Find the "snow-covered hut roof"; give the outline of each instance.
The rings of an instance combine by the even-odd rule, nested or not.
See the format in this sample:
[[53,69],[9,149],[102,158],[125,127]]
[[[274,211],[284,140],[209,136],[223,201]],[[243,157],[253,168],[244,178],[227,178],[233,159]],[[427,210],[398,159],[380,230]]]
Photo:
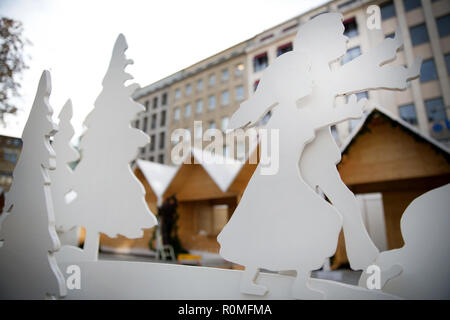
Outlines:
[[441,143],[434,139],[426,135],[421,132],[416,128],[407,122],[392,113],[384,108],[376,106],[363,116],[362,120],[358,125],[344,141],[340,147],[341,153],[344,153],[353,141],[355,137],[359,134],[366,123],[372,116],[376,112],[378,112],[389,118],[391,121],[395,122],[403,128],[409,131],[420,138],[431,144],[435,147],[448,154],[450,154],[450,149]]
[[197,163],[201,165],[220,189],[222,192],[226,192],[243,166],[244,162],[221,156],[222,155],[212,155],[207,151],[202,150],[195,148],[191,148],[190,152],[192,156],[196,159]]
[[138,159],[136,162],[139,168],[148,182],[158,199],[162,198],[163,195],[167,188],[170,184],[173,178],[176,174],[180,166],[173,166],[165,165],[149,161]]

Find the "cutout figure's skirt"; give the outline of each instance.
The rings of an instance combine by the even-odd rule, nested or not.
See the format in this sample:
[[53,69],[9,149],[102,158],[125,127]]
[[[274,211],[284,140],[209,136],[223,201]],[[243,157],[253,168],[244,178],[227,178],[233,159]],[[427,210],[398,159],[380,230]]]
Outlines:
[[332,256],[336,250],[338,237],[342,224],[342,217],[332,206],[316,193],[296,174],[261,175],[259,165],[248,185],[242,198],[231,219],[218,236],[218,241],[221,246],[220,253],[223,258],[229,261],[246,266],[253,266],[270,270],[295,270],[299,269],[312,270],[320,268],[324,262],[325,258]]

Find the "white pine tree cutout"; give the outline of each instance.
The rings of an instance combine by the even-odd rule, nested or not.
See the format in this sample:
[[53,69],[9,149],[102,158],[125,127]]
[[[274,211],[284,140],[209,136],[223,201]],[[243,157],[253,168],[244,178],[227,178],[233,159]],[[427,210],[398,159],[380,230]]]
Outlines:
[[67,193],[73,189],[74,171],[70,168],[69,163],[73,162],[79,159],[80,155],[70,142],[75,132],[70,122],[73,113],[71,100],[68,100],[63,107],[58,117],[59,119],[58,132],[54,135],[52,146],[56,154],[56,169],[50,172],[52,194],[56,221],[56,230],[59,232],[65,232],[74,227],[70,222],[68,211],[68,204],[66,200]]
[[59,269],[53,254],[61,246],[55,230],[55,222],[48,170],[55,169],[55,154],[50,143],[50,136],[56,132],[56,126],[52,121],[52,110],[48,101],[51,90],[50,72],[44,71],[41,77],[37,93],[27,122],[23,132],[23,150],[13,173],[14,180],[11,188],[6,197],[5,213],[1,216],[0,239],[4,241],[0,249],[0,298],[17,299],[41,299],[46,297],[60,297],[66,295],[65,280]]
[[144,107],[131,99],[131,95],[138,88],[136,84],[125,86],[125,82],[133,77],[124,71],[125,67],[133,62],[125,57],[127,45],[124,35],[120,34],[115,43],[109,67],[102,83],[103,89],[95,103],[95,107],[85,120],[84,124],[87,129],[83,135],[80,145],[82,155],[81,160],[75,171],[74,190],[77,196],[71,204],[70,214],[74,225],[86,227],[86,235],[84,247],[84,259],[96,261],[98,259],[99,239],[99,232],[104,233],[111,237],[115,237],[120,234],[130,238],[140,238],[143,234],[142,228],[150,228],[157,224],[156,219],[145,202],[145,189],[133,173],[129,163],[136,158],[139,147],[145,146],[149,141],[149,137],[143,132],[131,126],[131,121],[135,119],[138,113],[144,111]]

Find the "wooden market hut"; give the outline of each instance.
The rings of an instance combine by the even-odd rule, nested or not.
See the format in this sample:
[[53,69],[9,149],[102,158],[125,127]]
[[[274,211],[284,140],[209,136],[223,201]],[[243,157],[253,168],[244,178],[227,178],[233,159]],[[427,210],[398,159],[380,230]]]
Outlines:
[[[355,194],[376,193],[381,193],[382,197],[388,249],[400,248],[404,244],[400,229],[400,219],[405,209],[415,198],[428,191],[450,182],[450,150],[442,144],[424,135],[408,123],[398,118],[382,108],[374,108],[364,119],[356,130],[351,134],[341,148],[342,159],[338,166],[341,177],[344,182]],[[338,267],[347,262],[342,234],[335,257],[334,267]]]
[[210,162],[204,161],[205,152],[198,149],[192,148],[187,163],[183,163],[164,194],[164,199],[175,194],[179,204],[178,211],[179,217],[178,234],[183,245],[186,249],[218,253],[219,245],[216,238],[233,213],[257,164],[251,164],[249,159],[243,162],[223,158],[215,157],[218,162]]
[[[250,157],[243,162],[216,158],[219,162],[212,162],[202,161],[205,157],[203,151],[191,148],[179,166],[169,166],[143,160],[137,160],[134,170],[135,174],[144,186],[146,192],[145,199],[152,212],[157,214],[158,206],[167,198],[173,195],[177,197],[179,218],[178,225],[178,235],[185,249],[218,253],[219,249],[216,237],[231,216],[251,176],[256,168],[257,164],[251,162]],[[100,242],[102,251],[121,253],[149,254],[149,243],[152,238],[153,228],[145,229],[143,237],[138,239],[129,239],[120,235],[116,238],[110,238],[102,233]]]

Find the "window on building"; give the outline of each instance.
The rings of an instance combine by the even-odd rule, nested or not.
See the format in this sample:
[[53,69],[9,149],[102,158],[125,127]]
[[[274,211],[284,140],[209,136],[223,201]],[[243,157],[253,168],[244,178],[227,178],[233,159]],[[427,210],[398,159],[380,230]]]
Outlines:
[[155,129],[156,128],[157,118],[157,114],[153,114],[151,117],[151,129]]
[[166,110],[163,110],[161,113],[160,122],[160,126],[165,126],[166,122]]
[[229,71],[228,69],[224,69],[223,71],[222,69],[221,77],[222,81],[227,81],[229,78]]
[[191,84],[187,84],[186,87],[185,92],[188,97],[191,93],[192,91],[192,87]]
[[214,121],[210,121],[209,124],[209,129],[215,129],[216,127],[216,125]]
[[197,81],[197,91],[201,91],[203,88],[203,81],[204,80],[200,79]]
[[260,80],[256,80],[253,85],[253,91],[255,92],[256,91],[259,84]]
[[140,122],[141,121],[137,120],[135,122],[135,128],[139,129],[139,126]]
[[382,20],[385,20],[396,16],[395,6],[394,5],[393,1],[388,1],[390,2],[386,2],[380,5],[380,8]]
[[349,62],[355,58],[361,55],[361,50],[359,46],[355,46],[357,47],[350,48],[342,58],[341,61],[341,65],[343,65]]
[[229,122],[229,117],[223,117],[221,120],[221,130],[225,132],[228,128]]
[[245,68],[243,63],[240,63],[236,65],[235,70],[235,76],[239,77],[242,76],[244,69]]
[[208,101],[209,101],[208,108],[211,110],[215,109],[215,102],[216,100],[214,95],[210,95]]
[[142,156],[145,152],[145,148],[144,147],[139,149],[141,150],[140,151],[140,152]]
[[215,75],[213,74],[209,76],[209,84],[210,86],[214,86],[215,84]]
[[142,131],[147,132],[148,120],[148,119],[146,116],[143,120],[143,126]]
[[227,90],[225,91],[223,91],[221,95],[221,105],[223,106],[227,106],[229,103],[229,91]]
[[178,107],[174,109],[174,120],[176,121],[180,119],[180,110]]
[[420,80],[421,82],[425,82],[433,80],[436,80],[438,77],[435,64],[434,59],[430,59],[423,61],[421,68],[420,76]]
[[150,138],[149,152],[150,151],[154,151],[155,147],[155,139],[156,139],[155,135],[151,135]]
[[350,38],[357,36],[359,34],[357,25],[355,17],[350,19],[348,19],[343,22],[345,28],[344,35]]
[[178,100],[181,96],[181,91],[179,88],[175,90],[175,100]]
[[150,156],[148,159],[149,161],[154,162],[154,156]]
[[241,85],[236,87],[236,100],[239,101],[244,99],[244,87]]
[[421,24],[410,28],[411,41],[412,41],[413,46],[415,46],[429,41],[428,32],[425,24]]
[[185,118],[189,118],[191,115],[191,105],[189,104],[188,103],[185,107]]
[[160,132],[159,137],[159,149],[164,149],[165,143],[165,132]]
[[435,99],[425,100],[426,111],[428,119],[428,121],[433,122],[445,120],[447,119],[444,103],[442,98],[437,98]]
[[145,107],[145,111],[147,111],[149,106],[149,101],[147,101],[149,100],[145,101],[144,105]]
[[163,93],[162,96],[161,103],[163,106],[167,105],[167,101],[168,97],[167,93]]
[[158,97],[154,97],[153,100],[153,109],[156,109],[158,105]]
[[288,43],[278,47],[277,50],[277,57],[285,53],[293,50],[293,47],[292,42],[290,42]]
[[398,107],[400,117],[407,122],[413,125],[415,125],[418,123],[417,118],[416,112],[414,104],[406,104],[408,105],[399,106],[399,109]]
[[164,164],[164,154],[159,154],[158,157],[158,163],[163,164]]
[[437,23],[438,30],[440,37],[444,37],[449,35],[450,33],[450,14],[446,14],[448,15],[436,19],[436,25]]
[[445,60],[447,68],[447,72],[450,77],[450,53],[445,55]]
[[406,12],[413,10],[413,9],[421,7],[421,0],[403,0],[404,7]]
[[203,111],[203,100],[199,99],[198,101],[197,99],[196,106],[196,112],[197,114],[201,114]]
[[258,55],[253,58],[253,62],[254,72],[256,72],[260,71],[264,69],[268,66],[268,57],[266,52],[263,53]]

